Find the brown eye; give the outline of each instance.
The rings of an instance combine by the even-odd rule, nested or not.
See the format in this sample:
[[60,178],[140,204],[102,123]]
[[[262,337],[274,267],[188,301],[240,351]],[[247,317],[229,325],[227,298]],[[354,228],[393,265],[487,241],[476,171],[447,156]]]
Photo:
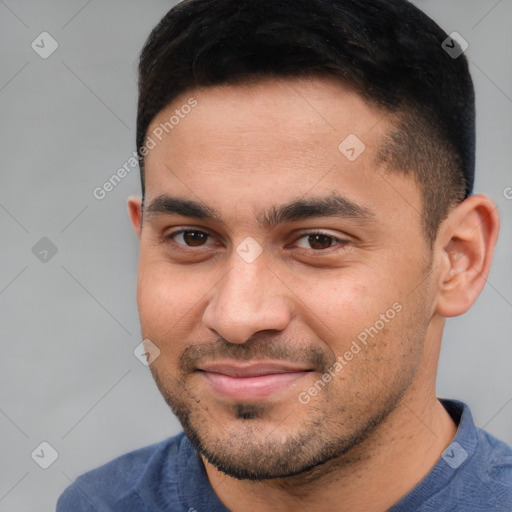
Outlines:
[[330,236],[322,234],[313,234],[308,236],[308,242],[311,248],[319,250],[328,248],[332,245],[334,238]]
[[349,243],[349,240],[339,238],[333,235],[327,233],[317,232],[313,232],[311,233],[306,233],[298,238],[295,243],[295,246],[302,249],[306,249],[310,251],[321,252],[334,247],[342,249]]
[[195,230],[186,230],[170,235],[170,237],[179,244],[194,247],[201,246],[205,244],[209,237],[207,233]]

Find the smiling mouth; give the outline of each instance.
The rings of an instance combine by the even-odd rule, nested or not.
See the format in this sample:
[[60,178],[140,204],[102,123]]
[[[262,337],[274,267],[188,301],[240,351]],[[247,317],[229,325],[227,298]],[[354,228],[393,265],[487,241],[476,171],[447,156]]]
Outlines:
[[291,363],[277,362],[252,362],[246,363],[230,361],[206,364],[197,369],[214,392],[228,399],[239,402],[248,402],[261,401],[290,387],[313,371],[313,369]]

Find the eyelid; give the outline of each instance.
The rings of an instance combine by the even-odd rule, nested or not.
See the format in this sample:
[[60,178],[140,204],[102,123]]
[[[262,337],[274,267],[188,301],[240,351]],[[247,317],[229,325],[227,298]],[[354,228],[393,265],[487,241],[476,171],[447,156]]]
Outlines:
[[178,235],[186,232],[191,231],[202,233],[206,235],[210,238],[214,238],[215,235],[212,235],[207,229],[191,226],[187,226],[185,227],[178,227],[169,232],[166,233],[161,236],[161,241],[162,243],[166,242],[170,240],[177,244],[179,246],[193,249],[199,247],[204,247],[209,244],[207,244],[200,246],[188,246],[184,244],[176,242],[174,238]]
[[[323,229],[313,229],[306,231],[301,231],[299,235],[294,237],[294,239],[291,245],[295,244],[298,240],[311,235],[321,235],[333,238],[334,244],[324,249],[317,249],[298,247],[298,249],[315,252],[318,253],[341,246],[342,247],[350,242],[349,236],[343,238]],[[189,246],[175,241],[174,238],[178,235],[190,231],[194,231],[205,234],[210,238],[214,238],[218,235],[211,234],[207,229],[193,226],[186,226],[182,227],[178,227],[162,236],[162,242],[170,240],[177,244],[178,246],[192,249],[196,249],[199,247],[208,247],[208,243],[198,246]]]
[[302,247],[298,247],[299,249],[316,252],[317,253],[338,247],[342,247],[351,242],[349,237],[343,238],[332,233],[328,231],[320,229],[312,229],[306,232],[301,232],[300,235],[295,237],[293,243],[297,243],[297,241],[305,237],[313,235],[321,235],[326,236],[332,238],[335,243],[327,248],[325,249],[313,249],[311,248],[307,249]]

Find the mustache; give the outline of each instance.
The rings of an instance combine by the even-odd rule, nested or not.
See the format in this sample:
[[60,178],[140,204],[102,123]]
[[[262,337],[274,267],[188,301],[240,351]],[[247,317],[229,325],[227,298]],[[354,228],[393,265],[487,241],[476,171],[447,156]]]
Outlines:
[[336,361],[336,357],[328,347],[322,348],[308,340],[307,344],[294,338],[287,339],[271,337],[258,337],[242,343],[232,343],[222,338],[212,342],[201,342],[189,343],[184,349],[179,359],[179,366],[184,375],[197,370],[198,366],[205,363],[226,359],[238,361],[257,360],[274,360],[298,363],[323,373]]

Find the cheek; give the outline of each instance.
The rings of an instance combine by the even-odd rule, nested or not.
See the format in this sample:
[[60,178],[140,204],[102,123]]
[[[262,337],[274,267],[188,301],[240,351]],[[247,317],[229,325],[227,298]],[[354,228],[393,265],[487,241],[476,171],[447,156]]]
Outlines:
[[389,343],[390,338],[396,338],[404,322],[399,290],[379,282],[377,274],[373,280],[371,272],[367,268],[363,276],[350,275],[347,273],[338,279],[331,279],[327,281],[303,282],[300,294],[303,303],[301,313],[304,321],[311,326],[316,335],[325,343],[336,356],[342,355],[349,350],[357,351],[356,343],[363,349],[372,349],[372,353],[389,354],[402,350],[398,339],[396,344]]
[[375,292],[376,286],[372,284],[369,272],[362,273],[347,268],[328,273],[298,277],[289,276],[290,286],[296,296],[301,298],[295,303],[304,305],[304,313],[310,311],[322,323],[334,331],[344,330],[353,325],[357,325],[366,315],[371,316],[373,309],[378,306],[379,296]]
[[198,340],[203,341],[212,335],[204,329],[203,316],[216,284],[222,279],[226,269],[206,266],[202,269],[197,266],[174,265],[165,260],[161,255],[152,253],[148,250],[147,254],[141,254],[139,262],[137,297],[142,336],[151,340],[160,348],[162,356],[161,362],[172,366],[187,344]]
[[151,337],[151,335],[158,337],[172,338],[177,332],[182,330],[184,325],[193,314],[194,308],[204,293],[201,281],[193,277],[193,273],[180,269],[179,271],[174,269],[168,264],[141,258],[138,277],[137,299],[141,324],[144,336]]

